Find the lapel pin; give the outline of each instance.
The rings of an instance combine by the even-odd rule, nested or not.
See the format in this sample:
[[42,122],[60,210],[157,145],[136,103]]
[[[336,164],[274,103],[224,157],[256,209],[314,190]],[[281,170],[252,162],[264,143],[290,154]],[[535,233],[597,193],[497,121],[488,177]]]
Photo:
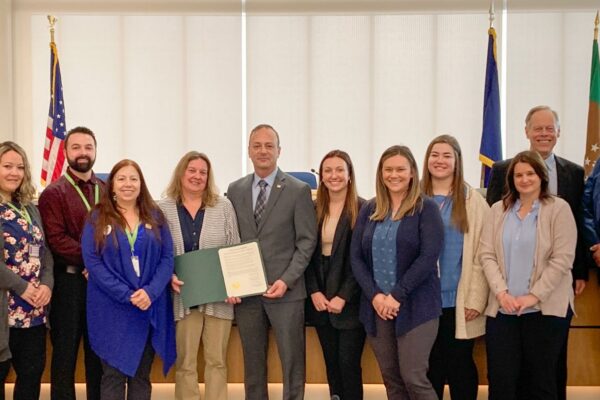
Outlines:
[[281,188],[281,184],[277,184],[276,186],[279,190]]

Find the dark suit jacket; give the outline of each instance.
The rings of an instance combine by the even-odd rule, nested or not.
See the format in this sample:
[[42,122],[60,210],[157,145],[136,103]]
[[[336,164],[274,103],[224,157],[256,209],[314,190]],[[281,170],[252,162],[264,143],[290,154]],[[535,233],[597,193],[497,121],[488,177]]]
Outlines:
[[[575,218],[577,225],[578,236],[576,253],[572,273],[574,279],[588,279],[588,268],[587,257],[584,242],[582,237],[581,222],[582,213],[581,208],[581,202],[584,186],[584,171],[582,167],[570,161],[555,155],[557,172],[557,195],[568,203]],[[512,158],[494,163],[491,174],[486,196],[486,200],[490,206],[501,199],[504,191],[507,171]]]
[[[327,299],[338,296],[347,301],[341,313],[337,314],[330,313],[326,311],[320,312],[316,310],[310,297],[307,300],[306,321],[314,325],[323,325],[329,320],[332,326],[338,329],[353,329],[361,326],[359,319],[360,289],[352,272],[350,260],[350,247],[352,236],[351,222],[348,214],[343,212],[336,227],[330,258],[329,269],[326,274],[322,267],[321,225],[318,230],[318,241],[310,263],[305,273],[307,291],[309,295],[321,291]],[[363,203],[364,199],[359,199],[359,210]]]
[[260,224],[256,226],[252,204],[252,185],[254,174],[250,174],[230,184],[227,192],[227,196],[234,206],[238,220],[241,242],[258,239],[269,285],[280,279],[286,283],[288,290],[281,299],[269,299],[262,297],[264,302],[282,302],[300,300],[306,298],[305,282],[303,276],[315,247],[317,236],[316,218],[309,185],[283,172],[278,169]]

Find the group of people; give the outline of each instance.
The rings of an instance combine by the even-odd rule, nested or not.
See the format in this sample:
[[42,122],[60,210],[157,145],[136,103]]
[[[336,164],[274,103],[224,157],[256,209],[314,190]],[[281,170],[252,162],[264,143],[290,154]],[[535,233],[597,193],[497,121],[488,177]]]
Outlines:
[[[92,131],[80,126],[69,131],[64,142],[68,167],[64,175],[41,193],[38,210],[32,203],[35,192],[25,151],[13,142],[0,143],[0,276],[0,288],[8,294],[0,297],[0,379],[3,383],[11,364],[16,372],[14,399],[38,399],[45,361],[47,325],[53,347],[51,366],[51,399],[75,399],[74,373],[80,339],[84,339],[87,399],[150,399],[150,371],[155,354],[161,356],[164,374],[175,364],[175,399],[199,399],[197,353],[202,343],[206,400],[227,399],[227,346],[234,318],[243,344],[245,398],[260,400],[268,398],[267,359],[269,328],[273,330],[282,367],[283,399],[304,399],[305,373],[305,323],[314,324],[322,347],[331,399],[363,399],[361,357],[366,339],[373,348],[389,399],[441,399],[448,383],[452,399],[477,399],[478,373],[473,357],[474,338],[486,335],[490,400],[566,398],[566,346],[574,296],[584,290],[588,257],[600,265],[600,187],[594,187],[600,163],[584,189],[583,168],[552,153],[561,129],[556,112],[545,106],[534,107],[525,119],[525,133],[532,147],[494,166],[486,200],[463,179],[463,155],[458,141],[448,134],[435,137],[426,150],[422,174],[409,147],[393,145],[382,153],[376,171],[376,196],[368,202],[358,196],[352,159],[345,151],[333,150],[324,156],[319,167],[319,184],[314,203],[309,186],[278,169],[277,162],[281,150],[279,134],[271,125],[257,125],[249,135],[248,153],[255,171],[229,185],[226,197],[218,194],[211,162],[205,154],[191,150],[179,160],[162,200],[153,202],[138,163],[125,159],[115,165],[104,183],[91,171],[96,157],[96,139]],[[174,257],[190,251],[239,243],[258,239],[269,286],[264,294],[185,308],[179,294],[184,283],[174,272]]]

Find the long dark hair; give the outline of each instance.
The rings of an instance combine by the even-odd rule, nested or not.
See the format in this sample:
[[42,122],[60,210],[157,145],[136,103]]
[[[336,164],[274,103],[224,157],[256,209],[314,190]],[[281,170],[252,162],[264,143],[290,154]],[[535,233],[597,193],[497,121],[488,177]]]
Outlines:
[[428,168],[428,160],[431,154],[434,145],[440,143],[448,144],[453,149],[455,160],[451,193],[450,194],[453,206],[451,214],[451,220],[455,227],[462,233],[468,233],[468,220],[466,206],[466,195],[465,190],[466,186],[463,174],[463,163],[462,154],[459,143],[453,136],[447,135],[440,135],[432,140],[426,151],[423,170],[422,187],[424,193],[429,196],[433,196],[433,189],[431,173]]
[[534,151],[527,150],[519,153],[514,157],[509,165],[506,177],[505,186],[505,191],[502,199],[504,208],[506,210],[513,206],[520,195],[516,188],[514,181],[514,171],[516,164],[520,162],[529,164],[541,181],[541,188],[539,198],[542,202],[552,197],[549,191],[549,178],[547,169],[545,163],[540,154]]
[[336,157],[342,159],[347,166],[349,178],[343,212],[347,213],[350,218],[351,227],[354,227],[358,214],[358,197],[356,187],[354,169],[350,156],[345,151],[339,150],[332,150],[325,155],[321,161],[319,168],[319,175],[320,183],[317,190],[316,202],[317,220],[319,227],[329,215],[329,200],[330,202],[329,191],[322,181],[323,173],[323,164],[328,159]]
[[114,228],[110,230],[112,236],[116,244],[116,239],[114,227],[119,226],[125,231],[127,225],[126,221],[119,211],[116,201],[113,196],[114,190],[114,179],[119,170],[130,165],[138,172],[140,179],[140,192],[136,200],[136,206],[138,207],[140,223],[150,225],[156,237],[160,239],[159,228],[164,222],[164,216],[159,208],[152,198],[148,189],[140,167],[134,160],[124,159],[114,165],[108,177],[106,189],[103,194],[99,202],[94,208],[90,215],[93,215],[92,223],[94,226],[94,238],[99,250],[103,247],[105,238],[109,232],[108,231],[109,226]]

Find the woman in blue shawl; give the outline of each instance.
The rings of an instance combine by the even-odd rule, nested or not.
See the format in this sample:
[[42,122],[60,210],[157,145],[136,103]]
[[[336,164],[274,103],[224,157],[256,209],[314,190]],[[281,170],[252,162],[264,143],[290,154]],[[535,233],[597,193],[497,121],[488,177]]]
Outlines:
[[138,164],[130,160],[122,160],[114,166],[109,176],[104,196],[92,212],[82,234],[82,253],[89,276],[87,295],[87,320],[91,347],[102,360],[103,372],[101,387],[102,400],[123,399],[135,399],[151,399],[150,371],[155,352],[162,358],[165,375],[173,364],[176,356],[174,322],[170,295],[167,289],[173,273],[173,247],[169,229],[160,210],[151,197]]

